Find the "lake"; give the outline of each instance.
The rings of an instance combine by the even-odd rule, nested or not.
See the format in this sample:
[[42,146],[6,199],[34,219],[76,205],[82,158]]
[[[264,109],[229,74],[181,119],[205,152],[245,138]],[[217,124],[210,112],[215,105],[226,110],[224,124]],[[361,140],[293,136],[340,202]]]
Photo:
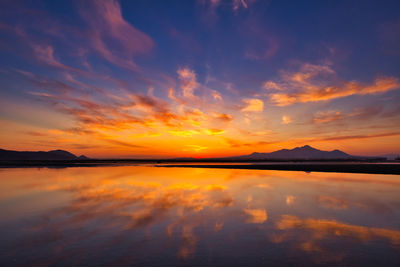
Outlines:
[[121,166],[115,167],[37,168],[20,168],[0,169],[0,266],[60,266],[83,265],[194,266],[214,265],[221,266],[310,266],[314,265],[343,266],[400,266],[400,175],[329,173],[257,170],[190,168],[170,168],[147,166]]

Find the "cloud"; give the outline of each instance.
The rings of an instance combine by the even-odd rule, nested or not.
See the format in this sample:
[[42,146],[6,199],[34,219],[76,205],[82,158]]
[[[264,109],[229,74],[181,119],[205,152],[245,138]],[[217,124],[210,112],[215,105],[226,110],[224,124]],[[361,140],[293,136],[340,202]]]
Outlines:
[[262,100],[253,98],[254,99],[243,99],[243,103],[246,105],[241,109],[241,111],[246,112],[259,112],[263,111],[264,104]]
[[292,118],[290,116],[284,115],[282,118],[282,124],[289,124],[293,122]]
[[245,136],[264,137],[271,134],[273,132],[270,130],[264,130],[256,131],[258,130],[252,131],[250,131],[241,129],[240,132]]
[[33,131],[28,131],[24,132],[24,133],[30,136],[41,137],[47,137],[48,135],[49,134],[45,132]]
[[[52,220],[44,218],[32,221],[27,230],[30,234],[24,235],[20,243],[25,249],[36,250],[38,242],[46,246],[62,239],[66,244],[75,245],[82,243],[85,238],[97,235],[117,224],[121,231],[110,240],[105,240],[103,246],[111,247],[118,243],[126,232],[141,229],[145,232],[156,224],[166,225],[168,236],[181,238],[179,246],[173,249],[182,257],[189,257],[195,252],[197,241],[195,226],[208,224],[212,220],[204,220],[204,214],[213,214],[216,208],[224,208],[232,205],[233,199],[230,193],[226,191],[223,185],[216,184],[168,183],[168,185],[137,179],[126,179],[132,176],[127,172],[117,170],[112,174],[99,172],[95,175],[91,174],[93,179],[72,183],[68,176],[57,179],[46,178],[27,184],[29,189],[39,189],[45,192],[64,192],[70,194],[71,200],[48,212]],[[98,227],[90,229],[83,227],[81,233],[78,237],[74,235],[51,235],[61,229],[66,229],[70,227],[74,229],[97,221],[105,222]],[[170,212],[174,214],[177,210],[179,215],[171,220]],[[48,258],[49,262],[56,262],[56,258]],[[30,240],[35,240],[40,237],[36,242],[26,242]],[[115,177],[123,178],[116,182]],[[42,238],[51,236],[55,238]]]
[[184,105],[186,104],[186,101],[176,96],[175,95],[175,90],[173,88],[169,88],[168,91],[168,97],[178,103]]
[[341,111],[337,110],[319,111],[313,115],[312,122],[315,123],[327,123],[335,121],[344,120],[352,120],[350,121],[359,120],[370,120],[375,117],[379,117],[386,118],[395,116],[400,114],[396,109],[392,111],[388,112],[384,112],[383,106],[377,105],[372,106],[368,106],[359,108],[354,108],[352,112],[344,113]]
[[341,111],[330,110],[328,111],[320,111],[315,114],[312,121],[314,122],[312,123],[328,123],[334,121],[341,120],[343,117],[343,115]]
[[222,100],[222,96],[221,95],[218,91],[212,90],[212,95],[215,101],[216,100]]
[[194,89],[196,89],[199,85],[196,79],[196,75],[194,71],[188,68],[179,68],[177,72],[179,76],[179,79],[181,83],[181,85],[183,97],[188,98],[193,98],[194,96]]
[[143,146],[134,144],[118,140],[108,139],[102,139],[112,144],[125,147],[136,148],[146,148]]
[[68,66],[62,63],[57,59],[55,58],[53,46],[45,44],[40,44],[32,42],[33,41],[28,40],[28,42],[32,48],[35,56],[37,59],[50,66],[62,69],[79,73],[79,74],[88,75],[88,73],[80,69]]
[[326,65],[303,64],[298,72],[281,72],[281,80],[276,82],[272,81],[265,81],[264,88],[268,90],[290,91],[287,93],[277,92],[269,93],[270,101],[277,106],[285,106],[297,103],[301,103],[321,101],[328,101],[333,99],[355,95],[362,95],[383,93],[400,88],[399,80],[394,77],[378,77],[370,84],[353,81],[344,81],[337,76],[330,66]]
[[146,53],[150,51],[154,46],[153,40],[146,34],[137,29],[123,18],[120,5],[117,0],[108,0],[104,1],[98,1],[84,2],[80,13],[89,25],[89,31],[87,36],[90,40],[93,47],[101,56],[110,62],[121,67],[133,70],[137,70],[137,66],[132,60],[134,55]]
[[267,81],[263,84],[263,88],[267,90],[272,89],[281,90],[281,87],[276,83],[272,81]]
[[275,144],[276,142],[259,141],[251,142],[245,142],[235,139],[224,137],[223,138],[223,139],[229,146],[233,148],[246,147],[254,147],[267,145],[271,144]]
[[[361,120],[367,120],[379,115],[385,116],[385,114],[381,114],[383,110],[383,107],[375,104],[374,106],[370,106],[359,108],[354,108],[352,112],[346,115],[348,117]],[[400,106],[399,109],[400,111]]]
[[320,141],[333,141],[338,140],[336,141],[342,140],[361,139],[377,138],[380,137],[396,136],[400,135],[400,132],[387,132],[385,133],[361,135],[349,135],[337,136],[329,137],[318,139]]
[[236,11],[240,8],[242,7],[246,9],[248,8],[248,6],[245,0],[233,0],[232,5],[233,10]]
[[334,220],[320,219],[314,219],[310,218],[306,219],[301,219],[295,216],[289,215],[283,215],[281,220],[276,223],[278,230],[303,229],[310,231],[314,234],[312,238],[317,239],[332,238],[332,236],[349,237],[357,239],[360,241],[368,241],[372,239],[385,239],[389,241],[393,244],[400,244],[400,231],[381,228],[353,225],[340,222]]
[[48,45],[33,45],[33,48],[37,58],[50,65],[54,66],[58,66],[63,65],[57,61],[54,57],[54,50],[52,46]]
[[198,243],[198,238],[194,235],[193,230],[194,226],[190,225],[186,226],[184,226],[182,230],[181,241],[181,246],[177,254],[178,257],[181,258],[186,259],[193,255],[195,251],[197,243]]
[[296,197],[291,195],[287,195],[289,196],[286,196],[286,205],[289,206],[293,205],[295,203],[296,199]]
[[[233,11],[237,12],[240,8],[247,9],[248,7],[248,2],[252,2],[254,1],[238,0],[231,0],[227,1],[219,0],[204,0],[206,1],[201,1],[202,4],[208,6],[210,15],[216,15],[216,10],[220,7],[224,7],[229,6],[227,7],[232,8]],[[230,3],[225,3],[228,2]]]
[[233,120],[233,116],[225,113],[215,113],[213,114],[214,118],[215,118],[221,121],[225,122],[229,122]]
[[186,145],[187,148],[189,148],[185,150],[188,151],[194,151],[196,152],[207,149],[209,147],[198,145]]
[[349,206],[348,202],[342,199],[337,198],[329,196],[318,196],[317,198],[317,202],[322,206],[327,208],[338,209],[348,209],[349,207]]
[[222,134],[226,131],[225,130],[219,129],[206,129],[205,132],[209,135],[217,135]]
[[200,131],[194,130],[173,130],[169,131],[170,134],[175,136],[190,137],[194,135],[196,135],[200,134]]
[[245,209],[243,210],[246,215],[248,215],[246,222],[249,223],[261,224],[267,221],[267,213],[265,209]]

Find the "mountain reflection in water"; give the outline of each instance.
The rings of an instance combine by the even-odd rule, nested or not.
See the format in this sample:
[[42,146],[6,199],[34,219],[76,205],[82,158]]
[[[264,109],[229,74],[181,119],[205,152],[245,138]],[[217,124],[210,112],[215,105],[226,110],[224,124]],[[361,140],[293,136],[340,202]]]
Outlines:
[[392,175],[317,173],[253,170],[169,168],[126,166],[119,167],[66,168],[62,169],[0,169],[0,237],[1,265],[93,265],[102,264],[125,265],[259,265],[278,266],[303,265],[400,266],[400,176]]

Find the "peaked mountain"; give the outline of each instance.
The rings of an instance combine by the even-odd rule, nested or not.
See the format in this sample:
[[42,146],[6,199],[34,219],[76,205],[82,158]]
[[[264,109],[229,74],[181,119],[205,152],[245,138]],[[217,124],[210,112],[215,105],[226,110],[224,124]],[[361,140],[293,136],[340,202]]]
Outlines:
[[63,150],[55,150],[44,152],[46,151],[17,151],[0,149],[0,160],[68,160],[87,159],[87,157],[83,155],[79,157],[67,151]]
[[261,153],[255,152],[251,154],[241,156],[233,157],[230,159],[241,160],[260,160],[264,159],[283,160],[291,160],[293,159],[298,160],[319,160],[317,159],[326,160],[342,159],[361,158],[359,157],[350,155],[346,153],[339,150],[327,151],[319,150],[307,145],[301,147],[297,147],[293,149],[283,149],[269,153]]

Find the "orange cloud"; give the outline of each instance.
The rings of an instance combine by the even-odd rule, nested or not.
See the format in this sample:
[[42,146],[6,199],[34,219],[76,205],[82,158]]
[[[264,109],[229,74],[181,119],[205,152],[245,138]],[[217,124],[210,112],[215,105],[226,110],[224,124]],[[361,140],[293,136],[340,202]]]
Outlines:
[[169,133],[176,136],[189,137],[193,136],[194,135],[200,134],[200,132],[196,130],[173,130],[169,131]]
[[286,115],[285,114],[282,118],[282,124],[289,124],[293,122],[292,118]]
[[245,221],[248,223],[255,223],[260,224],[265,222],[266,220],[267,222],[267,213],[265,209],[245,209],[243,210],[246,215],[248,215],[248,219]]
[[289,215],[283,215],[281,220],[276,223],[277,228],[281,230],[287,230],[297,228],[301,228],[309,230],[313,232],[318,239],[325,238],[329,238],[329,236],[351,237],[356,238],[362,241],[368,241],[374,239],[384,239],[388,240],[394,244],[400,244],[400,231],[381,228],[362,226],[348,224],[339,222],[335,220],[319,219],[301,219],[295,216]]
[[187,148],[189,148],[185,150],[188,151],[194,151],[196,152],[207,149],[208,147],[197,145],[186,145]]
[[322,101],[326,101],[337,98],[345,97],[353,95],[361,95],[383,93],[400,88],[399,79],[392,77],[379,77],[371,84],[364,84],[354,81],[342,81],[330,67],[325,65],[319,65],[305,64],[301,66],[300,71],[292,73],[283,72],[280,82],[268,81],[264,83],[264,88],[268,90],[280,90],[293,91],[288,93],[270,93],[269,96],[272,103],[278,106],[286,106],[296,103],[300,103]]
[[215,135],[224,133],[226,131],[219,129],[206,129],[205,132],[209,135]]
[[222,121],[229,122],[233,120],[233,116],[228,114],[222,113],[214,113],[214,117]]
[[289,206],[294,204],[296,199],[296,197],[289,195],[290,196],[286,196],[286,205]]
[[263,111],[264,105],[263,101],[259,99],[243,99],[243,103],[246,105],[241,109],[241,111],[246,112],[259,112]]

